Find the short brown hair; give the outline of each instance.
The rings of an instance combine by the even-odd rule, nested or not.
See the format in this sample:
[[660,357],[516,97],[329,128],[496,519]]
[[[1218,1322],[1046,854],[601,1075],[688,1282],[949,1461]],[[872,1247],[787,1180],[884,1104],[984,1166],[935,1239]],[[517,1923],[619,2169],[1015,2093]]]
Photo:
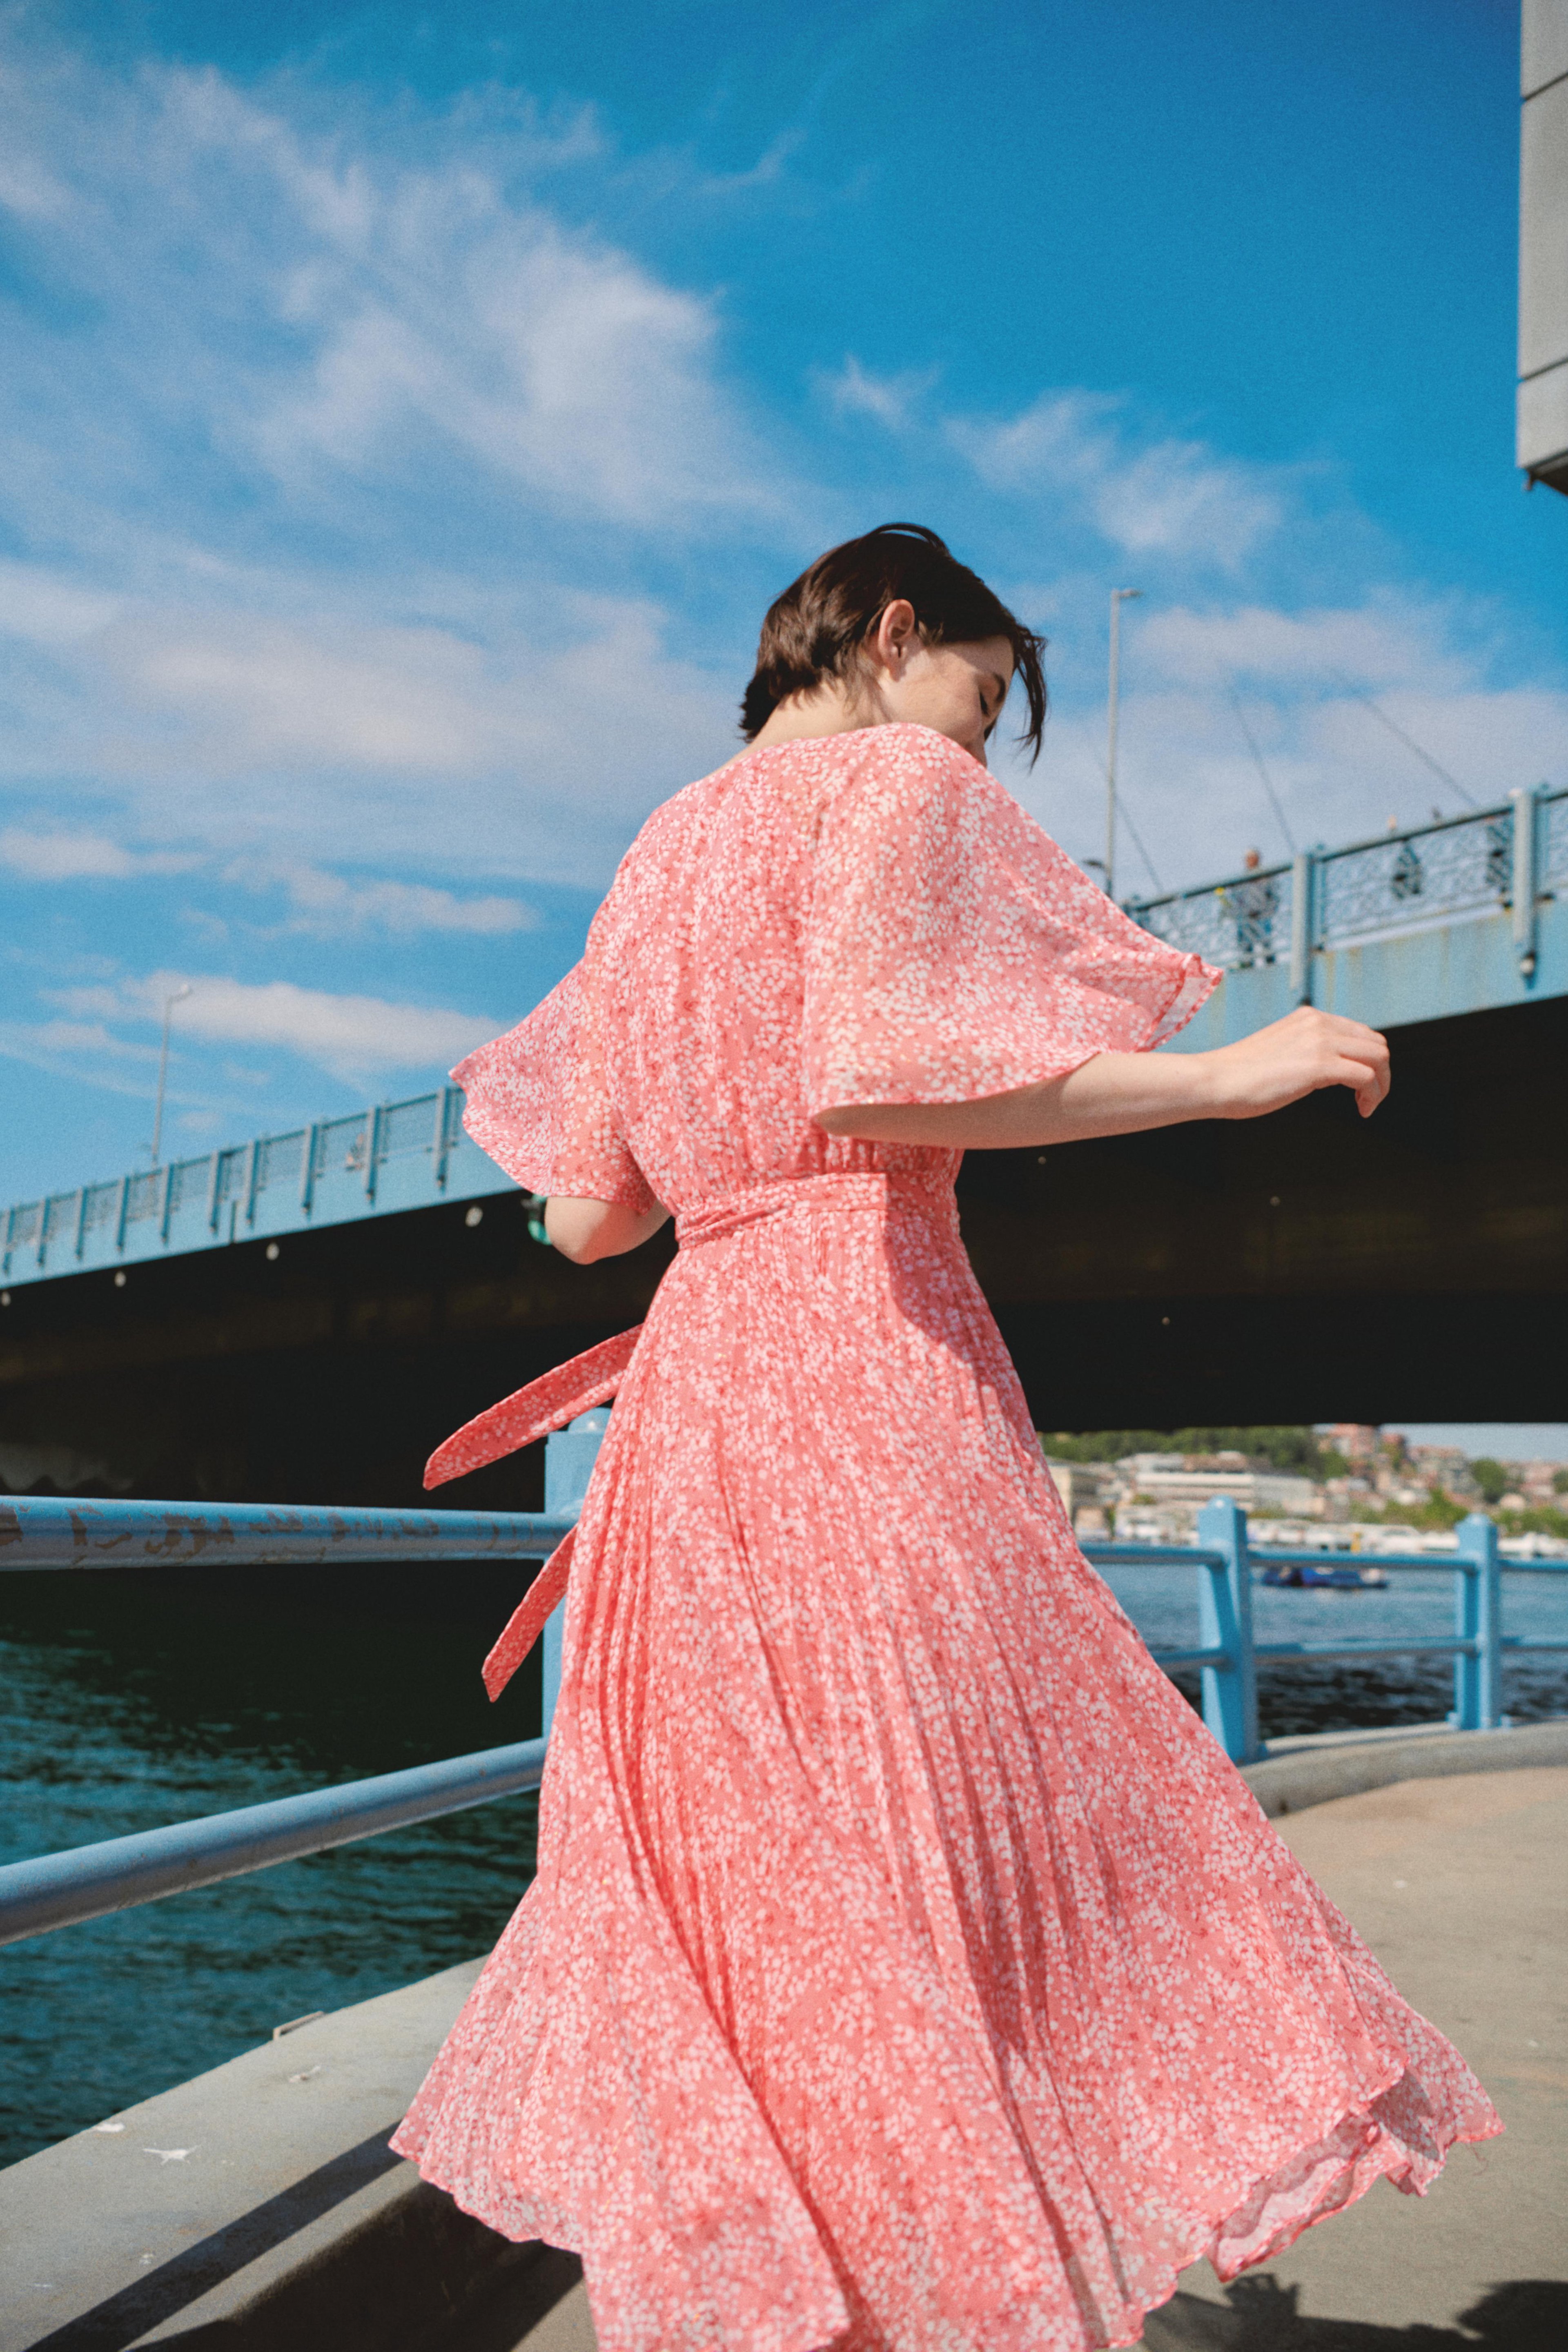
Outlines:
[[912,606],[921,636],[929,644],[974,643],[995,635],[1007,638],[1027,696],[1029,722],[1021,738],[1038,757],[1047,702],[1041,656],[1047,640],[1024,625],[974,572],[959,562],[935,531],[915,524],[890,522],[825,552],[773,602],[763,624],[755,670],[742,702],[742,733],[752,741],[778,705],[794,694],[816,688],[830,677],[847,678],[889,604],[904,598]]

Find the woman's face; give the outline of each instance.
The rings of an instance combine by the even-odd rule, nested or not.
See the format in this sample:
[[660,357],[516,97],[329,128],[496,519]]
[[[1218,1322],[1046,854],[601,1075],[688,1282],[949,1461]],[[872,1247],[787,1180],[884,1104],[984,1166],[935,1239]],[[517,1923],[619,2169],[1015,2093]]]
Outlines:
[[876,686],[888,720],[925,725],[957,742],[982,764],[986,764],[986,742],[1000,715],[1013,677],[1013,656],[1008,639],[1001,636],[972,643],[928,646],[912,631],[887,647],[887,657],[877,662]]

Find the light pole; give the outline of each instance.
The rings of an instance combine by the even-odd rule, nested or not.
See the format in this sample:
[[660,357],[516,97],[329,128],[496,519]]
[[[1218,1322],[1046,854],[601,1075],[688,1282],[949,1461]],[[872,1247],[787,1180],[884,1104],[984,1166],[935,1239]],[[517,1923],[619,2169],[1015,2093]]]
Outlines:
[[193,988],[187,982],[164,999],[164,1003],[154,1125],[152,1145],[152,1160],[154,1166],[159,1164],[172,1015],[174,1005],[193,995]]
[[1108,699],[1107,803],[1107,842],[1105,866],[1107,895],[1114,899],[1116,842],[1117,742],[1119,687],[1120,621],[1121,605],[1124,601],[1141,596],[1143,592],[1131,588],[1112,589],[1110,604],[1110,652]]

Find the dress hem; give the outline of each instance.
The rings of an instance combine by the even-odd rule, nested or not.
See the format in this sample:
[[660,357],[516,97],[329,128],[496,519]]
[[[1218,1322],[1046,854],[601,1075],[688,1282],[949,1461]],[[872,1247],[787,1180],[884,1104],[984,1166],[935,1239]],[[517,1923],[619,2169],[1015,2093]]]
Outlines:
[[[1267,2243],[1233,2268],[1222,2271],[1213,2254],[1226,2219],[1244,2210],[1268,2183],[1288,2169],[1292,2161],[1324,2145],[1347,2125],[1368,2114],[1370,2103],[1395,2086],[1409,2070],[1402,2063],[1359,2105],[1341,2110],[1322,2132],[1287,2149],[1272,2170],[1255,2177],[1245,2194],[1216,2218],[1199,2223],[1185,2252],[1172,2263],[1163,2292],[1139,2305],[1128,2332],[1100,2337],[1084,2326],[1080,2352],[1125,2352],[1141,2342],[1147,2318],[1173,2298],[1183,2272],[1199,2260],[1208,2260],[1224,2285],[1287,2251],[1310,2229],[1346,2211],[1385,2178],[1404,2193],[1425,2196],[1456,2147],[1480,2144],[1501,2134],[1502,2125],[1434,2133],[1437,2154],[1421,2179],[1407,2150],[1401,2160],[1397,2143],[1385,2129],[1378,2127],[1387,2158],[1362,2178],[1365,2159],[1376,2150],[1375,2141],[1349,2155],[1333,2188],[1351,2175],[1349,2192],[1331,2200],[1326,2195],[1308,2211],[1284,2223]],[[423,2180],[451,2197],[458,2209],[514,2244],[536,2242],[583,2258],[584,2248],[571,2242],[569,2235],[516,2237],[422,2158],[428,2133],[405,2134],[401,2128],[388,2142],[394,2151],[416,2164]],[[833,2336],[804,2336],[775,2347],[775,2352],[829,2352],[847,2331]]]

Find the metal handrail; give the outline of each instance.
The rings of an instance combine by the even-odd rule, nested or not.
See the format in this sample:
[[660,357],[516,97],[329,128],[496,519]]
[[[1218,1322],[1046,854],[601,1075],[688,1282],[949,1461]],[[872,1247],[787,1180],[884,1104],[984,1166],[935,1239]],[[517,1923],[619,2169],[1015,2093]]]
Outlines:
[[[1202,1668],[1204,1718],[1235,1762],[1251,1762],[1260,1757],[1257,1694],[1257,1665],[1332,1658],[1448,1654],[1455,1662],[1454,1727],[1468,1730],[1496,1727],[1502,1723],[1500,1675],[1504,1654],[1568,1650],[1568,1640],[1505,1635],[1501,1622],[1502,1572],[1563,1573],[1568,1563],[1514,1561],[1500,1555],[1496,1522],[1474,1512],[1456,1527],[1456,1551],[1443,1555],[1369,1555],[1250,1544],[1245,1512],[1232,1500],[1216,1498],[1205,1507],[1197,1526],[1198,1544],[1184,1555],[1198,1565],[1202,1651],[1152,1651],[1153,1658],[1167,1670],[1197,1664]],[[1451,1635],[1407,1635],[1259,1643],[1252,1633],[1253,1563],[1364,1569],[1374,1562],[1380,1567],[1447,1570],[1454,1576],[1455,1626]],[[1082,1547],[1091,1565],[1124,1562],[1133,1547],[1090,1544]],[[1172,1557],[1173,1547],[1150,1547],[1150,1556]]]
[[[1205,1722],[1237,1763],[1258,1759],[1258,1664],[1430,1654],[1455,1658],[1455,1727],[1483,1730],[1500,1724],[1503,1656],[1568,1649],[1568,1641],[1506,1634],[1500,1622],[1502,1572],[1568,1574],[1568,1563],[1504,1560],[1494,1521],[1478,1513],[1459,1524],[1455,1554],[1373,1556],[1249,1545],[1245,1511],[1229,1500],[1213,1500],[1200,1516],[1196,1545],[1089,1542],[1081,1548],[1090,1565],[1182,1567],[1198,1570],[1199,1643],[1150,1654],[1164,1670],[1199,1669]],[[561,1611],[544,1630],[543,1737],[0,1867],[0,1945],[538,1787],[542,1775],[560,1666]],[[399,1558],[461,1559],[542,1557],[574,1525],[609,1412],[600,1408],[548,1440],[545,1512],[535,1514],[417,1513],[19,1498],[0,1505],[0,1567],[88,1570],[363,1561]],[[1251,1617],[1254,1564],[1366,1567],[1373,1557],[1380,1567],[1453,1572],[1457,1616],[1452,1634],[1258,1643]]]
[[575,1522],[576,1511],[539,1514],[458,1511],[388,1512],[350,1507],[129,1501],[18,1496],[0,1502],[0,1570],[124,1570],[153,1568],[379,1564],[396,1559],[463,1560],[543,1558],[555,1549]]
[[542,1776],[546,1742],[538,1738],[29,1859],[0,1869],[0,1944],[5,1944],[432,1819],[538,1786]]

